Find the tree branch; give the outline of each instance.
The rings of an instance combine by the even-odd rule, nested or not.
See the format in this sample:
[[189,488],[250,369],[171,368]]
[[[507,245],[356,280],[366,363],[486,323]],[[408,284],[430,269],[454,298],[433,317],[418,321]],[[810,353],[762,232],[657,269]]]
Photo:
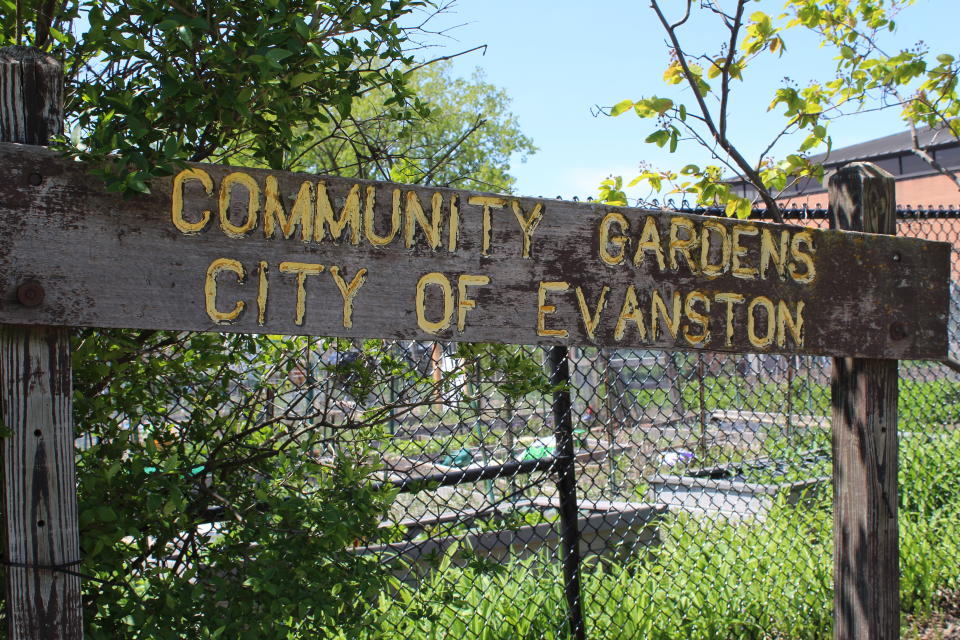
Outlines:
[[729,95],[729,90],[730,70],[734,61],[736,52],[736,42],[742,22],[744,7],[746,0],[739,0],[737,6],[735,15],[732,19],[732,24],[727,25],[730,31],[730,38],[728,44],[728,51],[721,74],[721,98],[719,120],[719,131],[721,138],[726,138],[727,118],[727,111]]
[[757,191],[774,220],[779,223],[784,223],[778,204],[764,184],[758,173],[753,167],[719,130],[698,86],[697,79],[690,67],[678,38],[675,27],[669,23],[662,11],[657,0],[651,0],[651,5],[668,35],[688,85],[692,90],[706,125],[719,146],[727,153],[736,164],[750,183]]
[[960,175],[955,171],[948,169],[936,160],[935,157],[920,145],[918,131],[916,125],[910,122],[912,153],[921,159],[936,171],[949,179],[960,189]]
[[454,151],[458,148],[475,132],[487,122],[479,115],[477,115],[475,122],[465,133],[452,143],[448,147],[444,152],[423,175],[423,184],[429,185],[433,174],[450,156]]

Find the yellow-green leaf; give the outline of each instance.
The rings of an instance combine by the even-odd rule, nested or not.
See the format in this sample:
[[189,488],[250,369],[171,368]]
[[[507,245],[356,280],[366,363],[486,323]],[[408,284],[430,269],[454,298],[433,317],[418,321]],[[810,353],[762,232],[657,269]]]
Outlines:
[[634,101],[627,99],[619,102],[611,108],[611,116],[618,116],[634,107]]

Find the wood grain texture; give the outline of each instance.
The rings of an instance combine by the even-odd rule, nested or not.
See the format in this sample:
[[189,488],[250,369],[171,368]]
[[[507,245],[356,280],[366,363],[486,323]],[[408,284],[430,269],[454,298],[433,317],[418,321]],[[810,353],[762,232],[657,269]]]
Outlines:
[[[190,165],[209,178],[209,195],[201,179],[154,181],[151,195],[125,198],[105,192],[84,166],[32,147],[0,144],[0,322],[385,338],[554,344],[908,358],[942,358],[947,352],[949,244],[894,238],[579,203],[483,195],[468,192],[209,165]],[[268,190],[273,190],[289,218],[304,188],[303,209],[319,209],[321,183],[335,216],[351,198],[359,211],[357,228],[345,228],[338,240],[317,222],[305,242],[298,226],[287,239],[276,227],[268,237],[264,221]],[[761,232],[777,241],[808,233],[817,271],[812,282],[801,282],[769,265],[766,278],[736,276],[731,257],[734,233],[740,233],[740,272],[758,269]],[[789,338],[758,346],[748,338],[747,307],[762,296],[775,308],[783,300],[792,311],[804,302],[802,347]],[[418,320],[415,293],[419,279],[434,272],[449,280],[448,326],[426,330]],[[668,247],[674,222],[703,238],[709,225],[707,261],[724,266],[707,274],[699,247],[692,248],[696,269]],[[229,324],[215,322],[205,307],[205,275],[217,259],[234,265],[217,273],[215,304],[221,312],[242,308]],[[403,238],[413,201],[429,219],[434,201],[439,202],[442,220],[432,241],[416,221],[409,247]],[[342,294],[331,274],[336,266],[345,285],[363,268],[366,278],[355,294],[350,327],[344,326]],[[43,284],[45,303],[32,309],[16,302],[16,286],[29,278]],[[439,322],[445,316],[441,285],[425,286],[424,317]],[[675,333],[659,313],[655,337],[651,320],[654,293],[672,316],[674,296],[679,296],[681,321]],[[618,338],[617,324],[627,304],[628,287],[635,289],[646,335],[629,320]],[[685,337],[702,331],[685,308],[693,291],[705,296],[692,304],[708,318],[708,339],[696,345]],[[303,275],[303,313],[296,311],[299,274],[279,269],[280,262],[324,265],[321,272]],[[665,267],[658,266],[655,250],[638,250],[650,219],[658,225]],[[623,220],[606,228],[621,245],[609,242],[602,249],[620,260],[615,265],[601,259],[600,230],[614,213]],[[541,219],[525,243],[517,211],[528,216],[540,206]],[[183,192],[182,223],[198,227],[188,235],[173,224],[174,194]],[[464,285],[469,308],[461,308],[460,279],[463,275],[489,277],[489,283]],[[762,304],[754,308],[758,334],[765,334],[767,312]],[[262,314],[257,311],[262,273],[270,291]],[[537,296],[541,281],[566,284],[545,294],[542,306]],[[393,241],[376,246],[369,236],[387,237],[398,228]],[[247,185],[255,185],[254,215],[251,219]],[[733,306],[733,333],[727,342],[727,310]],[[478,198],[499,199],[500,207],[484,206]],[[457,209],[457,228],[451,233],[451,205]],[[743,298],[734,304],[720,299],[727,294]],[[802,272],[806,267],[792,258],[792,267]],[[221,221],[220,196],[226,190],[225,202]],[[555,307],[541,316],[540,306]]]
[[70,341],[68,330],[63,328],[3,326],[0,330],[0,378],[2,382],[3,424],[11,434],[3,440],[3,498],[6,559],[17,566],[6,567],[8,637],[12,640],[74,640],[82,637],[79,577],[44,567],[64,565],[67,570],[78,571],[79,548],[71,393]]
[[62,68],[58,60],[51,55],[23,46],[0,47],[0,141],[34,145],[47,145],[52,137],[60,133],[62,129]]
[[[898,362],[894,360],[840,358],[834,360],[832,373],[833,471],[835,494],[834,517],[835,618],[834,635],[835,640],[887,640],[899,637],[899,562],[897,508],[897,438]],[[856,163],[840,170],[830,179],[829,190],[834,225],[883,234],[896,234],[894,178],[874,165]]]
[[[3,526],[7,620],[9,640],[79,640],[83,634],[79,577],[63,571],[77,571],[80,556],[72,416],[70,335],[66,327],[4,325],[0,326],[0,409],[6,434],[2,440]],[[44,145],[62,130],[62,72],[59,62],[46,54],[23,47],[0,48],[0,141]],[[21,292],[20,298],[29,302],[37,300]]]

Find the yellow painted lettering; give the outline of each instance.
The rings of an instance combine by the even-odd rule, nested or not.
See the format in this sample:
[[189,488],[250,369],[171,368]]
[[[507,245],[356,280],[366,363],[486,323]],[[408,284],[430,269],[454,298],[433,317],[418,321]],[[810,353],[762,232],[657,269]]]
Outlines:
[[[669,254],[670,268],[678,271],[679,265],[677,258],[678,253],[683,256],[691,272],[696,275],[699,271],[698,263],[693,256],[693,251],[699,243],[699,237],[694,222],[688,218],[676,216],[671,218],[669,242]],[[679,233],[682,228],[685,232],[686,237],[681,238]]]
[[564,329],[550,329],[546,328],[546,316],[555,312],[557,307],[546,304],[546,297],[548,293],[561,293],[569,290],[569,283],[561,281],[540,281],[538,289],[537,335],[542,336],[551,336],[564,338],[568,336],[568,331]]
[[[702,224],[701,253],[700,265],[704,276],[712,278],[720,275],[728,270],[731,259],[731,244],[726,225],[718,221],[707,219]],[[711,236],[718,238],[720,243],[719,247],[720,261],[718,265],[710,262]]]
[[468,204],[476,206],[482,206],[481,254],[485,256],[488,255],[491,239],[492,228],[491,211],[492,208],[502,209],[506,204],[506,200],[500,197],[482,196],[473,196],[468,199]]
[[689,325],[684,328],[683,334],[688,343],[692,346],[698,347],[702,347],[708,344],[710,339],[709,320],[709,316],[701,313],[696,310],[694,306],[697,302],[703,305],[705,313],[709,313],[711,305],[710,300],[705,294],[699,291],[693,291],[687,294],[685,301],[685,315],[690,322],[701,327],[700,333],[695,334],[691,333]]
[[339,291],[340,291],[343,301],[342,318],[342,325],[346,328],[352,328],[352,314],[354,299],[359,289],[365,281],[367,272],[367,268],[359,268],[349,284],[349,286],[340,275],[340,268],[337,266],[331,266],[329,270]]
[[459,194],[454,194],[450,195],[449,214],[448,241],[448,252],[456,252],[459,238]]
[[407,248],[413,247],[416,227],[418,223],[425,235],[431,250],[439,247],[441,243],[441,234],[440,227],[442,220],[442,196],[440,192],[434,192],[431,197],[431,219],[428,221],[416,191],[407,191],[404,228],[405,244]]
[[759,231],[755,225],[743,224],[736,224],[733,229],[732,238],[732,267],[731,271],[733,276],[744,279],[755,279],[758,274],[758,268],[747,266],[740,260],[748,254],[748,248],[740,244],[741,238],[745,236],[749,237],[758,235]]
[[[775,337],[776,325],[775,307],[770,299],[764,296],[758,296],[749,303],[747,311],[747,327],[748,339],[753,346],[759,348],[765,348],[771,345]],[[757,325],[755,312],[759,306],[763,307],[766,313],[766,333],[762,336],[757,334]]]
[[[794,281],[802,283],[810,283],[816,278],[816,269],[813,257],[815,250],[812,234],[808,231],[802,231],[794,234],[791,244],[791,253],[794,260],[801,262],[805,266],[804,271],[800,272],[795,265],[791,263],[788,268],[791,277]],[[805,244],[810,253],[804,252],[801,248]]]
[[[416,299],[416,312],[419,326],[423,331],[434,334],[446,329],[450,326],[453,312],[453,296],[450,282],[442,273],[432,272],[421,277],[417,283],[415,301]],[[426,289],[428,285],[439,286],[442,294],[443,308],[439,322],[428,320],[426,316]]]
[[596,305],[595,310],[591,313],[584,294],[581,287],[576,287],[575,290],[581,314],[588,338],[591,340],[595,339],[595,331],[601,318],[609,290],[609,286],[603,286]]
[[378,235],[375,228],[375,206],[376,196],[374,187],[368,186],[366,190],[366,196],[364,216],[364,231],[369,242],[374,246],[385,246],[392,242],[399,232],[401,220],[401,189],[393,189],[392,194],[391,221],[389,233],[384,236]]
[[743,295],[734,293],[722,292],[714,295],[714,301],[726,303],[726,311],[725,316],[726,322],[725,343],[727,347],[731,347],[735,328],[734,322],[735,316],[734,309],[734,305],[742,303],[745,299]]
[[324,269],[324,265],[320,264],[296,262],[281,262],[278,270],[282,273],[292,273],[297,275],[297,286],[295,316],[295,324],[299,326],[303,324],[305,314],[306,302],[306,292],[305,283],[308,275],[319,275]]
[[795,318],[791,316],[789,308],[785,301],[781,300],[778,303],[777,323],[778,327],[777,345],[781,347],[786,347],[786,341],[787,329],[789,325],[790,334],[796,347],[803,347],[804,338],[803,327],[803,311],[805,305],[803,301],[796,302],[796,313]]
[[521,258],[531,258],[531,239],[532,235],[543,218],[544,212],[544,208],[542,203],[536,203],[528,216],[523,211],[518,200],[511,200],[512,208],[519,223],[522,233],[522,247]]
[[[219,215],[221,228],[228,237],[235,238],[242,238],[256,227],[258,219],[258,214],[260,207],[260,191],[259,186],[253,177],[243,172],[234,172],[227,175],[221,183],[219,193]],[[230,220],[229,216],[234,184],[243,186],[247,193],[247,215],[242,225],[236,225]]]
[[[625,217],[619,212],[609,212],[602,218],[599,229],[599,256],[604,263],[611,265],[621,264],[624,259],[629,240],[623,233],[629,229],[629,224]],[[620,227],[620,233],[611,236],[611,227],[614,223]],[[614,253],[610,252],[610,245],[616,247]]]
[[322,242],[328,232],[331,240],[337,241],[341,239],[348,225],[350,229],[350,242],[355,245],[359,243],[360,217],[360,184],[355,184],[350,188],[340,212],[339,218],[335,217],[333,207],[324,181],[319,181],[316,186],[316,221],[314,225],[315,241]]
[[258,313],[258,324],[264,327],[266,320],[266,314],[268,295],[268,276],[267,278],[268,263],[264,261],[259,261],[258,270],[259,281],[257,301]]
[[619,315],[614,334],[614,340],[621,341],[624,337],[628,321],[633,321],[636,325],[638,332],[640,341],[646,341],[647,334],[642,312],[639,305],[635,289],[633,285],[628,285],[624,301]]
[[638,245],[633,260],[634,266],[639,266],[646,252],[654,251],[660,271],[664,271],[666,267],[658,225],[658,217],[650,215],[646,217],[644,225]]
[[672,305],[673,311],[672,318],[664,300],[660,295],[658,291],[653,290],[651,298],[651,340],[656,342],[659,324],[658,321],[658,316],[664,320],[663,324],[675,340],[679,331],[681,317],[681,309],[682,303],[681,294],[676,290],[673,295]]
[[171,215],[174,226],[185,235],[194,235],[202,231],[209,222],[211,217],[211,212],[208,208],[201,212],[200,219],[196,222],[189,222],[183,216],[184,181],[193,180],[200,181],[208,197],[213,195],[213,183],[209,174],[201,169],[189,168],[180,171],[174,178],[172,188],[172,200]]
[[468,296],[467,286],[481,286],[488,285],[490,281],[489,277],[485,275],[473,275],[463,274],[458,279],[457,320],[457,329],[462,332],[465,328],[467,311],[476,307],[476,301]]
[[243,266],[239,261],[225,258],[218,258],[213,261],[207,269],[204,287],[206,313],[216,324],[229,324],[238,318],[245,307],[245,302],[237,301],[231,310],[224,312],[219,310],[216,305],[217,291],[217,278],[220,273],[227,271],[236,274],[238,282],[242,284],[245,277]]
[[761,230],[760,253],[760,264],[759,271],[761,279],[766,279],[770,263],[772,262],[780,279],[785,279],[785,271],[788,260],[788,251],[790,243],[790,232],[786,230],[781,231],[780,236],[779,249],[774,240],[774,232],[766,227]]
[[265,183],[264,224],[264,234],[266,238],[274,237],[278,225],[283,237],[287,239],[291,237],[296,226],[300,227],[302,242],[309,242],[313,235],[313,185],[307,181],[302,182],[292,208],[288,216],[280,194],[277,179],[273,176],[267,176]]

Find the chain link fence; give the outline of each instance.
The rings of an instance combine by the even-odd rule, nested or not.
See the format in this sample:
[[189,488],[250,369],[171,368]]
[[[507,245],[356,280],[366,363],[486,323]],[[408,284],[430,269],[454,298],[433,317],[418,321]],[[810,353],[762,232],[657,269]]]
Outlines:
[[[419,639],[830,638],[832,599],[830,358],[603,349],[291,338],[277,338],[273,352],[260,347],[241,364],[227,363],[232,383],[221,388],[219,404],[210,405],[210,389],[181,388],[174,402],[157,401],[158,420],[139,422],[140,438],[163,439],[150,424],[161,424],[172,435],[195,419],[198,405],[212,406],[222,434],[253,424],[272,447],[286,446],[297,453],[291,459],[320,473],[343,469],[345,455],[364,462],[361,477],[375,500],[357,497],[367,508],[365,524],[343,514],[343,526],[357,528],[350,545],[323,549],[334,565],[377,578],[373,590],[336,589],[316,597],[334,601],[352,598],[349,626],[324,628],[329,637]],[[903,611],[920,615],[956,597],[960,575],[960,375],[933,361],[900,363],[900,501]],[[221,581],[233,571],[248,577],[262,561],[256,542],[243,546],[232,536],[246,509],[258,509],[258,500],[237,498],[207,507],[202,527],[172,536],[166,555],[144,555],[138,571],[182,571],[202,560]],[[901,211],[899,233],[954,244],[954,286],[960,279],[960,215],[952,211]],[[216,489],[216,456],[179,461],[207,478],[197,483]],[[208,554],[226,539],[233,545],[231,569],[216,568]],[[788,222],[826,226],[826,211],[788,211]],[[958,348],[956,308],[951,309],[951,352]],[[243,349],[242,338],[230,337],[220,344],[224,350]],[[300,637],[291,622],[273,637]],[[214,601],[210,616],[223,596],[215,592],[194,595]],[[82,446],[103,447],[93,434]],[[116,420],[134,419],[118,410]]]

